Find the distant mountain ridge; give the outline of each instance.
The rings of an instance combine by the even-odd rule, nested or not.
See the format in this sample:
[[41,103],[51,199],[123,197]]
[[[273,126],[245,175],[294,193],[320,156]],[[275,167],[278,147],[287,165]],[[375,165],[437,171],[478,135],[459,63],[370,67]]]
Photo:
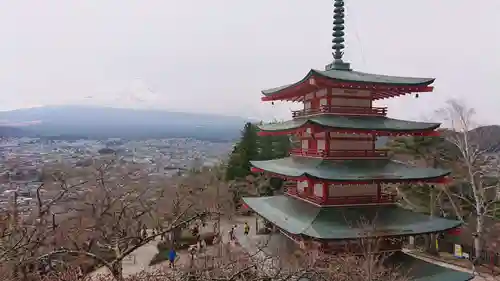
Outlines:
[[135,109],[89,106],[67,105],[69,106],[49,106],[0,112],[0,120],[5,120],[13,124],[30,124],[21,128],[27,135],[50,136],[83,136],[91,138],[121,137],[126,138],[185,137],[231,140],[239,137],[240,131],[245,122],[252,121],[245,118],[211,114],[176,112],[157,110]]
[[19,137],[26,136],[27,134],[27,132],[17,127],[1,125],[0,128],[0,137]]
[[500,152],[500,125],[489,125],[487,126],[481,126],[476,128],[471,131],[480,141],[479,145],[480,145],[481,149],[487,150],[489,152],[495,153]]

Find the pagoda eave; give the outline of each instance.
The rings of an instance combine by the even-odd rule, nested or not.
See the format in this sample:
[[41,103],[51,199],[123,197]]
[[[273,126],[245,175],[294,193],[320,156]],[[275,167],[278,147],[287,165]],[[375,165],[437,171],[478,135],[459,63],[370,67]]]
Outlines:
[[447,183],[451,171],[442,169],[412,167],[400,162],[387,159],[369,160],[352,160],[334,161],[291,156],[279,159],[259,161],[251,161],[252,169],[253,172],[265,172],[278,177],[282,177],[295,180],[304,180],[311,179],[334,183],[345,184],[356,183],[354,184],[375,183],[422,182]]
[[[244,203],[251,209],[278,227],[291,234],[298,235],[303,235],[312,239],[343,240],[373,237],[389,237],[408,236],[441,232],[450,230],[461,226],[463,222],[413,212],[394,205],[376,205],[354,206],[320,207],[286,196],[277,196],[268,197],[249,197],[243,198]],[[365,218],[367,225],[362,224],[358,225],[352,223],[358,221],[360,217]]]
[[423,178],[401,179],[387,179],[385,178],[365,180],[340,180],[324,179],[313,176],[306,174],[301,175],[297,176],[290,176],[276,173],[255,167],[251,167],[251,172],[258,174],[264,174],[264,173],[273,177],[280,178],[285,180],[302,181],[314,179],[315,180],[319,180],[325,183],[330,184],[342,184],[346,185],[351,184],[356,184],[360,185],[377,183],[388,184],[415,183],[440,184],[446,184],[451,183],[453,179],[449,177],[449,174],[431,178]]
[[368,134],[378,136],[398,136],[405,135],[428,136],[436,136],[440,133],[434,130],[439,129],[440,123],[435,123],[419,122],[395,119],[382,116],[349,116],[327,115],[318,115],[294,119],[282,122],[273,123],[258,125],[259,130],[258,134],[261,136],[270,135],[284,135],[292,133],[299,133],[308,131],[315,132],[329,132],[353,134]]
[[[316,70],[311,70],[302,80],[296,83],[261,92],[265,96],[260,99],[264,101],[287,100],[297,102],[303,101],[305,95],[323,88],[334,88],[350,90],[370,90],[372,93],[369,99],[375,100],[389,98],[413,93],[432,92],[434,87],[428,86],[435,80],[430,78],[420,78],[419,84],[396,82],[391,83],[360,81],[348,81],[327,76]],[[360,74],[367,75],[373,75],[350,71],[345,71],[345,73],[355,73],[362,77]],[[419,78],[389,77],[395,79],[419,79]],[[375,80],[383,80],[381,79],[372,79]],[[351,95],[349,98],[353,98]]]
[[[341,129],[329,128],[331,129],[324,132],[332,132],[350,134],[367,134],[377,136],[415,136],[436,137],[440,136],[440,132],[434,129],[430,130],[404,131],[394,131],[372,130],[353,130]],[[298,128],[296,129],[285,130],[279,131],[269,131],[261,130],[257,132],[257,136],[277,136],[293,134],[305,131],[305,128]]]

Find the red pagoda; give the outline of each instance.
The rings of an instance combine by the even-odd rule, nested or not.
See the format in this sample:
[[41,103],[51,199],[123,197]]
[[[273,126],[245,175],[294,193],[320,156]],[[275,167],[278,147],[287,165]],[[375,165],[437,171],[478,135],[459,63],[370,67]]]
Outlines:
[[[429,123],[400,120],[387,117],[387,107],[373,107],[373,101],[415,93],[432,92],[435,78],[400,77],[365,73],[352,70],[349,63],[343,61],[344,37],[344,1],[334,0],[333,48],[334,61],[322,70],[311,70],[299,82],[264,91],[262,101],[277,101],[282,100],[304,103],[303,109],[291,112],[293,119],[285,122],[261,125],[259,134],[264,135],[291,134],[297,141],[298,146],[291,150],[289,158],[251,162],[253,172],[263,172],[286,179],[284,195],[243,199],[246,205],[277,228],[285,236],[299,243],[310,241],[317,245],[324,251],[334,254],[345,250],[356,251],[355,245],[360,238],[380,237],[384,239],[378,251],[394,252],[393,259],[404,268],[410,268],[412,280],[441,280],[460,281],[472,279],[472,275],[431,264],[403,253],[401,238],[450,230],[460,226],[462,222],[413,212],[398,206],[395,194],[386,192],[385,186],[404,183],[427,183],[438,184],[446,182],[450,172],[442,169],[413,167],[389,159],[387,151],[376,146],[377,138],[381,136],[435,136],[440,123]],[[366,224],[358,224],[363,219]]]

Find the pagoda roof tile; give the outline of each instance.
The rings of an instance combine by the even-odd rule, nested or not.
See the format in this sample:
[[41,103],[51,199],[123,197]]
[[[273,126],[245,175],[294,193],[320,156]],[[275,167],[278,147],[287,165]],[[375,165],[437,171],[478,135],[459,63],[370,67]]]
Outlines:
[[433,130],[439,127],[441,123],[434,123],[410,121],[395,119],[382,116],[350,116],[328,115],[318,115],[305,118],[295,119],[287,121],[259,125],[259,130],[266,132],[272,132],[287,131],[297,129],[309,124],[317,125],[334,129],[347,130],[357,130],[395,132],[409,132],[429,130]]
[[413,212],[394,205],[380,205],[321,207],[287,196],[273,196],[269,197],[242,198],[246,204],[260,215],[280,228],[292,234],[303,235],[318,239],[355,239],[369,237],[412,235],[440,232],[460,226],[463,222]]
[[390,181],[399,180],[403,181],[420,180],[430,180],[440,178],[449,175],[451,171],[437,168],[430,168],[412,167],[400,162],[394,161],[387,159],[370,159],[348,160],[337,161],[295,156],[271,160],[259,161],[251,161],[251,164],[258,169],[288,177],[299,177],[306,176],[325,180],[353,182],[354,181]]
[[350,70],[340,70],[336,69],[324,70],[319,70],[311,69],[303,79],[298,82],[262,91],[263,95],[267,96],[271,96],[278,93],[283,90],[300,84],[306,81],[310,78],[316,76],[334,80],[339,82],[364,83],[381,85],[386,86],[425,86],[431,84],[435,81],[435,78],[430,78],[408,77],[374,74]]

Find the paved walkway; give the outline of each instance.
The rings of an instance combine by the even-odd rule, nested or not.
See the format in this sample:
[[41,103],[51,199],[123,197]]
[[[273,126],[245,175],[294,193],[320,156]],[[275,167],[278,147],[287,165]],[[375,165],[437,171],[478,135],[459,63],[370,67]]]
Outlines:
[[[169,263],[166,261],[150,266],[149,264],[152,259],[158,252],[157,245],[162,239],[158,238],[137,249],[126,258],[122,262],[123,273],[125,277],[130,276],[145,271],[151,272],[160,269],[164,270],[169,268]],[[232,225],[245,223],[235,219],[235,222],[221,221],[221,231],[223,236],[223,240],[226,244],[228,241],[228,233]],[[180,266],[188,264],[190,262],[190,258],[187,252],[183,251],[177,254],[179,258],[176,263],[176,264]],[[89,274],[91,278],[98,275],[109,274],[109,270],[105,267],[102,267]],[[211,225],[204,229],[211,231]],[[241,231],[241,235],[243,235],[242,227],[240,227]]]
[[[125,277],[136,274],[142,271],[148,271],[152,269],[149,265],[151,260],[158,252],[157,245],[160,241],[159,237],[157,240],[152,241],[145,245],[135,250],[135,251],[122,261],[123,273]],[[109,274],[109,270],[105,267],[101,267],[90,274],[90,277],[103,274]]]

